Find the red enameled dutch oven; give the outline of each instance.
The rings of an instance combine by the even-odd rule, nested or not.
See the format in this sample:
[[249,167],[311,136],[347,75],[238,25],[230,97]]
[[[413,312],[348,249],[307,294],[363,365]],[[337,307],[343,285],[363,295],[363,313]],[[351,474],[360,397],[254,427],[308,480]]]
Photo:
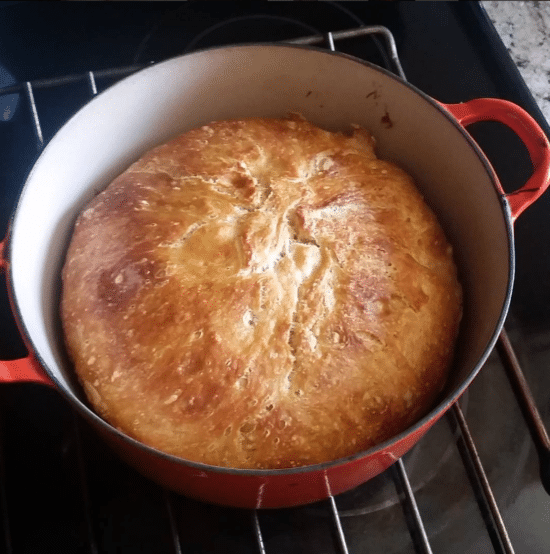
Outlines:
[[[7,237],[0,244],[0,261],[5,271],[13,310],[30,353],[25,359],[0,362],[0,381],[34,381],[54,386],[129,464],[165,487],[205,501],[239,507],[280,507],[304,504],[349,490],[383,471],[409,450],[461,395],[486,360],[501,330],[509,306],[514,272],[513,221],[549,186],[550,149],[548,139],[533,119],[519,107],[503,100],[479,99],[456,105],[443,105],[387,71],[348,56],[317,49],[285,45],[248,45],[219,48],[185,55],[150,67],[123,80],[95,98],[68,121],[44,150],[29,175],[16,208]],[[441,402],[417,424],[376,448],[325,464],[285,470],[242,470],[212,467],[186,461],[146,447],[107,424],[88,407],[65,355],[58,312],[61,267],[75,217],[85,204],[145,151],[180,132],[217,120],[253,116],[281,116],[297,111],[313,122],[330,130],[347,129],[353,123],[364,126],[376,136],[379,156],[396,162],[415,178],[428,203],[432,206],[454,247],[465,297],[464,313],[454,367]],[[533,175],[519,190],[506,195],[488,161],[463,127],[481,120],[496,120],[511,127],[527,147],[533,164]]]

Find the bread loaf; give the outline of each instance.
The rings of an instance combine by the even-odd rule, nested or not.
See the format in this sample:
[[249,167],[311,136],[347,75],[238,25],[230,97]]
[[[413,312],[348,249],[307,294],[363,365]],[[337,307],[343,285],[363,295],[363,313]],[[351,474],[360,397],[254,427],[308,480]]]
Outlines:
[[406,429],[428,411],[444,385],[451,361],[461,313],[461,292],[450,244],[408,174],[375,156],[373,137],[360,127],[348,134],[327,132],[294,115],[281,119],[258,118],[215,122],[186,133],[146,153],[86,206],[77,219],[62,274],[61,314],[68,352],[91,406],[110,423],[146,445],[189,460],[233,468],[286,468],[334,460],[362,451]]

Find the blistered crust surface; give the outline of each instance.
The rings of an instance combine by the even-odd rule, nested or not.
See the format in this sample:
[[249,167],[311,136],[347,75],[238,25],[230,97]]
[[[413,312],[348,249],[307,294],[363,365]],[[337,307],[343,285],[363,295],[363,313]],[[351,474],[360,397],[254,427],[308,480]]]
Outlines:
[[461,295],[451,250],[432,212],[427,208],[409,176],[395,166],[375,158],[373,138],[359,128],[347,135],[320,130],[296,115],[282,120],[269,119],[217,122],[189,132],[149,152],[116,179],[86,207],[77,220],[64,267],[61,311],[68,351],[91,404],[107,420],[134,438],[173,455],[213,465],[244,468],[285,468],[336,459],[363,450],[407,428],[428,410],[446,378],[461,312]]

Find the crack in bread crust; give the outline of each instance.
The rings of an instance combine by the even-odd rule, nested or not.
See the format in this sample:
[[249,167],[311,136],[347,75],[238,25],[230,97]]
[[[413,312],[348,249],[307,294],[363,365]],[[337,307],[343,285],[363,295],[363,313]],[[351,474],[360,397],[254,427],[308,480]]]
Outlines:
[[449,244],[410,178],[396,166],[375,158],[373,137],[359,127],[349,134],[325,132],[296,115],[285,119],[257,119],[217,122],[188,132],[148,152],[100,193],[78,217],[64,267],[61,312],[68,351],[92,406],[111,423],[142,442],[183,458],[225,467],[282,468],[322,462],[356,453],[400,432],[428,410],[446,379],[461,314],[461,293]]

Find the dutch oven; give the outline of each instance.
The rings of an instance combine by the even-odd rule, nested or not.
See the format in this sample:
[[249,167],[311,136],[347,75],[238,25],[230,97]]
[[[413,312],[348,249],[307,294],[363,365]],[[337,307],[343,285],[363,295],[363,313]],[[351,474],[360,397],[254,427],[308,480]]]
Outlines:
[[[78,111],[49,142],[29,174],[16,207],[6,238],[0,244],[0,262],[4,269],[13,311],[30,354],[24,359],[0,362],[0,381],[37,381],[55,387],[65,398],[129,464],[167,488],[209,502],[240,507],[281,507],[308,503],[347,491],[382,472],[412,447],[463,393],[491,353],[508,311],[514,275],[513,221],[548,188],[550,176],[550,143],[535,121],[520,107],[499,99],[476,99],[461,104],[443,105],[384,69],[354,58],[314,48],[285,45],[247,45],[218,48],[185,55],[151,66],[115,84]],[[85,204],[147,150],[179,133],[217,120],[255,116],[279,117],[297,111],[313,123],[329,130],[344,130],[357,123],[376,136],[378,157],[397,163],[413,177],[453,244],[464,293],[464,310],[454,364],[445,392],[431,412],[406,431],[371,449],[343,459],[317,465],[281,470],[248,470],[213,467],[180,459],[145,446],[108,424],[89,408],[65,352],[59,313],[61,267],[76,216]],[[509,126],[527,146],[533,165],[533,176],[518,190],[506,195],[486,157],[464,128],[480,120],[496,120]]]

